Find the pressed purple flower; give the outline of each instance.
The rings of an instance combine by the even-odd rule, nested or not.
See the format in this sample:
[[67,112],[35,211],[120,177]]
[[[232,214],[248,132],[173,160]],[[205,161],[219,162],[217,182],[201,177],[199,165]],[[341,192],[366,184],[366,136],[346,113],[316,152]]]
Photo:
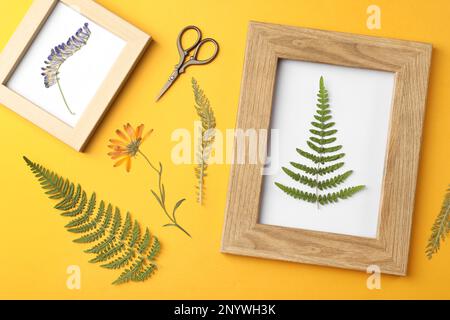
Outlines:
[[88,23],[85,23],[82,28],[78,29],[75,35],[71,36],[66,43],[62,43],[56,46],[52,49],[50,54],[45,62],[44,61],[45,65],[42,69],[42,75],[44,78],[44,84],[46,88],[49,88],[56,84],[58,85],[60,91],[65,104],[70,113],[74,114],[69,107],[66,100],[61,88],[59,76],[59,70],[62,65],[66,60],[77,52],[86,45],[90,37],[91,33],[89,28]]

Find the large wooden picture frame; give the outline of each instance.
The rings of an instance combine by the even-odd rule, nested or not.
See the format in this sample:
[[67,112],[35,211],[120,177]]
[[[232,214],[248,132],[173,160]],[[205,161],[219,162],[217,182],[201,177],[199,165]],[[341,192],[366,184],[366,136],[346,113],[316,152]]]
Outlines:
[[398,275],[406,275],[420,149],[432,48],[429,44],[333,32],[252,22],[249,29],[237,124],[238,129],[269,129],[277,67],[279,59],[286,59],[393,72],[395,76],[395,84],[387,143],[377,237],[373,239],[361,237],[259,224],[259,218],[263,177],[261,171],[263,164],[237,164],[232,166],[227,204],[222,247],[222,251],[227,253],[367,271],[369,265],[378,265],[383,273]]
[[[61,140],[78,151],[82,151],[93,132],[152,38],[143,32],[91,0],[35,0],[28,12],[2,53],[0,60],[0,103],[4,105]],[[81,14],[126,42],[125,46],[112,67],[75,127],[69,126],[12,90],[6,84],[56,6],[60,2],[77,11]]]

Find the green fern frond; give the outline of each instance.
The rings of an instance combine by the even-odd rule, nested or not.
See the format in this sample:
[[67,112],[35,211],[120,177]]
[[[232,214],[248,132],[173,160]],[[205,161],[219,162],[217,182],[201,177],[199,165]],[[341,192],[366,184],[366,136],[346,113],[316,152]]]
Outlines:
[[159,240],[150,234],[148,228],[142,236],[139,224],[136,220],[133,224],[130,213],[128,213],[123,224],[120,209],[113,210],[113,206],[100,200],[98,206],[95,192],[89,198],[80,185],[76,185],[65,179],[24,157],[25,162],[37,178],[48,197],[57,200],[64,199],[54,207],[62,212],[63,216],[73,218],[66,226],[69,232],[83,235],[73,242],[94,245],[89,249],[85,250],[86,253],[94,254],[97,256],[89,261],[93,263],[103,262],[102,267],[110,269],[120,269],[131,266],[123,272],[113,284],[119,284],[131,281],[138,282],[147,280],[156,269],[155,259],[160,250]]
[[215,135],[216,121],[213,110],[208,99],[194,78],[192,78],[192,84],[195,100],[195,110],[201,121],[201,132],[199,144],[199,148],[196,152],[196,158],[198,165],[195,169],[195,174],[197,181],[197,202],[203,205],[205,188],[205,177],[207,176],[208,162],[215,139]]
[[445,196],[440,212],[437,217],[433,225],[431,230],[432,232],[427,245],[426,250],[426,254],[429,260],[436,253],[440,250],[441,241],[444,242],[447,236],[450,231],[450,185],[448,190],[447,188],[447,193]]
[[[334,192],[323,194],[319,192],[337,187],[345,182],[353,172],[350,170],[324,180],[318,178],[322,176],[333,173],[344,166],[344,162],[333,163],[345,157],[345,153],[335,153],[342,150],[342,145],[330,145],[338,139],[334,136],[338,131],[334,129],[336,122],[329,122],[332,118],[329,101],[329,97],[328,92],[325,87],[323,77],[321,77],[320,81],[316,114],[314,116],[315,121],[310,123],[314,127],[308,131],[313,134],[306,142],[311,152],[306,151],[300,148],[296,149],[297,153],[302,157],[313,162],[315,166],[307,165],[295,162],[289,162],[293,167],[301,171],[307,175],[297,173],[283,166],[282,170],[292,179],[307,187],[315,189],[314,193],[302,191],[296,188],[289,187],[277,182],[274,184],[291,197],[308,202],[324,205],[336,202],[350,197],[364,189],[364,186],[358,186],[347,188]],[[322,166],[329,163],[329,165]]]
[[294,180],[301,183],[305,185],[307,185],[313,188],[317,186],[317,182],[316,180],[303,175],[298,174],[294,172],[287,168],[283,167],[282,170],[289,176]]
[[320,204],[325,205],[331,203],[338,202],[339,199],[344,200],[349,198],[358,192],[363,190],[366,187],[362,185],[358,186],[356,186],[347,188],[339,191],[323,195],[319,195],[318,200]]

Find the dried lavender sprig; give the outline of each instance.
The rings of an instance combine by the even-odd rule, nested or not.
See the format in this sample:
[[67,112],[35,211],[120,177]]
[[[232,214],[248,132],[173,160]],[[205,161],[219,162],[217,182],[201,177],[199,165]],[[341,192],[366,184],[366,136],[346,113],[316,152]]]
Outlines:
[[90,37],[91,33],[87,22],[76,33],[68,39],[67,43],[63,43],[57,46],[52,49],[47,61],[44,62],[46,66],[42,68],[42,76],[44,76],[44,84],[46,88],[49,88],[56,84],[57,84],[65,104],[70,113],[74,114],[71,110],[64,95],[63,91],[60,84],[59,73],[60,68],[66,60],[86,45]]

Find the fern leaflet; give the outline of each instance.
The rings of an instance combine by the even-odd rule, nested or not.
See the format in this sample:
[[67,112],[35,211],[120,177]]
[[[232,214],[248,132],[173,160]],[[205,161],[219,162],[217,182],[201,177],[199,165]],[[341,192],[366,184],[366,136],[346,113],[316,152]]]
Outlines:
[[205,95],[203,91],[199,86],[196,80],[192,77],[192,84],[195,100],[195,109],[201,121],[201,132],[198,150],[196,150],[196,160],[198,165],[195,169],[195,173],[197,181],[197,199],[198,203],[203,204],[205,187],[205,178],[207,175],[208,161],[211,154],[213,145],[215,140],[215,136],[216,120],[209,100]]
[[61,66],[72,56],[86,45],[91,35],[91,31],[89,28],[88,23],[85,23],[78,31],[65,42],[58,45],[53,48],[45,63],[45,67],[41,67],[42,71],[41,75],[44,77],[44,84],[47,89],[57,84],[64,103],[69,112],[73,115],[75,114],[69,106],[61,86],[59,77]]

